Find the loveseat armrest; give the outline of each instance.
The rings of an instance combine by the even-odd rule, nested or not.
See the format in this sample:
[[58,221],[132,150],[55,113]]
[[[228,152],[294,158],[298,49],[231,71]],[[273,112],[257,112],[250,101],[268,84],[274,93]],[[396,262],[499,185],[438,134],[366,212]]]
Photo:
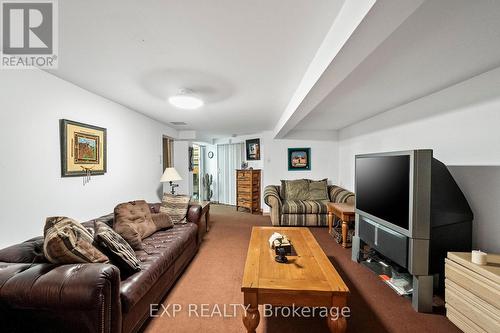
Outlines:
[[355,194],[352,192],[336,185],[329,185],[328,188],[328,192],[330,201],[336,203],[347,203],[353,205],[355,204]]
[[275,185],[267,185],[264,190],[264,201],[271,209],[271,214],[270,214],[272,225],[276,226],[280,225],[282,206],[282,200],[280,196],[280,187]]
[[187,222],[195,223],[196,224],[200,227],[200,223],[202,215],[202,207],[199,205],[193,204],[195,205],[190,204],[188,210],[186,217]]
[[120,272],[115,266],[107,264],[79,264],[57,265],[45,263],[41,264],[26,264],[0,263],[0,307],[13,316],[2,320],[13,320],[26,314],[30,320],[23,320],[16,322],[11,322],[8,326],[14,327],[16,331],[29,331],[32,327],[34,332],[40,328],[40,324],[81,332],[121,332]]

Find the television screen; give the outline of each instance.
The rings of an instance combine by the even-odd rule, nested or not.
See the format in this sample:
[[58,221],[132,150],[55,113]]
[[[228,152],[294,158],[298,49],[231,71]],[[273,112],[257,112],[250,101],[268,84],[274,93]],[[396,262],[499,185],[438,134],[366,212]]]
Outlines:
[[356,182],[356,208],[395,225],[407,230],[409,229],[409,208],[410,174],[410,156],[404,155],[402,156],[384,156],[362,157],[356,158],[355,174]]

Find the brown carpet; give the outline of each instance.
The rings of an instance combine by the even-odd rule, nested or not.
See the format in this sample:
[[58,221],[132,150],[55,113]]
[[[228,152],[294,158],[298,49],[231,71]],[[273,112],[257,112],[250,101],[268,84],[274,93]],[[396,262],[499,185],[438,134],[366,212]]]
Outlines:
[[[211,228],[204,240],[199,252],[164,301],[164,307],[169,306],[166,311],[160,310],[158,314],[162,316],[151,319],[145,326],[144,332],[246,332],[241,320],[241,309],[236,309],[236,316],[232,316],[234,312],[230,304],[239,304],[243,301],[240,289],[248,244],[252,226],[270,225],[270,218],[236,211],[233,207],[213,205],[211,209]],[[328,234],[326,228],[311,228],[312,232],[351,290],[349,302],[352,317],[348,319],[348,332],[461,332],[441,314],[421,314],[414,311],[409,300],[398,296],[376,276],[364,267],[350,260],[351,251],[336,244]],[[287,318],[279,317],[263,318],[261,308],[261,320],[256,332],[278,333],[283,332],[328,332],[324,318]],[[173,304],[178,304],[183,308],[173,316]],[[213,318],[203,317],[211,313],[215,314]],[[189,304],[193,304],[190,312]]]

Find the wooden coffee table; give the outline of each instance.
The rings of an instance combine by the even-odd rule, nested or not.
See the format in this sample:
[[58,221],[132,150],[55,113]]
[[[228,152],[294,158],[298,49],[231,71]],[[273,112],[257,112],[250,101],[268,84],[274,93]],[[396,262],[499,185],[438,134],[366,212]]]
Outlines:
[[[307,227],[253,227],[247,255],[241,290],[244,294],[244,305],[249,307],[243,316],[243,322],[248,332],[255,332],[260,320],[258,304],[266,304],[277,306],[325,307],[329,308],[340,309],[346,306],[349,290]],[[289,238],[297,256],[287,256],[289,261],[285,265],[274,261],[275,253],[269,246],[268,240],[274,231],[285,235]],[[328,325],[331,332],[346,332],[347,320],[339,315],[333,315],[329,310]]]

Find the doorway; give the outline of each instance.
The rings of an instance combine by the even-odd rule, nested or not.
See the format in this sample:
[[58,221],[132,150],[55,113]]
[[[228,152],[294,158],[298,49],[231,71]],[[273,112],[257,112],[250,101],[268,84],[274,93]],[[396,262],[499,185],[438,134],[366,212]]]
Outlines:
[[163,166],[162,173],[164,172],[166,168],[171,167],[173,167],[173,144],[174,140],[173,139],[169,137],[163,136],[162,144],[163,160]]
[[201,174],[200,159],[201,161],[200,152],[200,146],[196,144],[193,144],[192,151],[192,156],[190,156],[190,162],[192,169],[193,191],[192,196],[194,200],[201,200]]

